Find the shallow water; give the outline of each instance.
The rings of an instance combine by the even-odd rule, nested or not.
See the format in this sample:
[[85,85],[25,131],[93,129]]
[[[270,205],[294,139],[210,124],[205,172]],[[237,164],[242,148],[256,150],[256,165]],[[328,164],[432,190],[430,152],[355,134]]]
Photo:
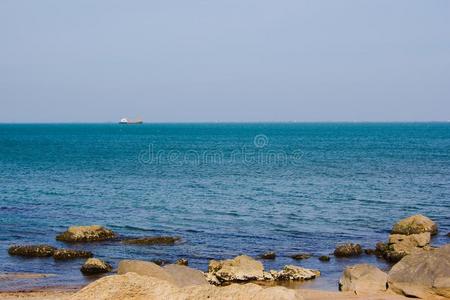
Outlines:
[[[345,265],[363,262],[375,263],[386,270],[389,266],[372,256],[364,255],[355,259],[333,259],[327,263],[319,262],[318,256],[331,253],[337,243],[352,241],[372,248],[377,241],[385,240],[392,225],[398,219],[417,213],[425,214],[440,224],[441,234],[432,240],[437,245],[450,242],[445,235],[450,229],[450,123],[409,123],[383,124],[349,123],[285,124],[148,124],[132,126],[109,124],[32,124],[0,125],[0,271],[53,273],[57,276],[12,285],[6,281],[0,282],[0,289],[10,289],[86,283],[87,279],[78,270],[83,261],[58,262],[51,259],[26,259],[8,256],[7,249],[10,244],[49,243],[59,247],[68,246],[54,240],[56,235],[70,225],[103,224],[124,236],[175,235],[183,237],[183,242],[174,246],[154,246],[126,245],[114,242],[70,246],[90,250],[115,266],[123,258],[175,260],[180,257],[188,258],[191,266],[206,270],[208,260],[234,257],[241,253],[255,256],[268,250],[277,251],[276,261],[263,261],[267,269],[279,268],[288,263],[322,270],[321,278],[304,284],[312,288],[337,289],[337,280]],[[288,256],[297,252],[309,252],[317,256],[303,261],[294,261]]]

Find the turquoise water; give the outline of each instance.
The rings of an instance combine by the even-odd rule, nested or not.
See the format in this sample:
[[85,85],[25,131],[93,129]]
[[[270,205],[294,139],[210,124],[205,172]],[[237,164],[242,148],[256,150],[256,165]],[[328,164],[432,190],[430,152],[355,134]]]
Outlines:
[[[364,255],[356,259],[333,259],[328,263],[319,262],[316,257],[303,261],[293,261],[288,255],[297,252],[310,252],[317,256],[331,253],[337,243],[351,241],[371,247],[378,241],[386,240],[390,228],[396,220],[420,212],[438,222],[442,233],[432,240],[437,245],[450,242],[445,235],[450,229],[450,123],[398,123],[394,124],[356,123],[286,124],[148,124],[133,126],[110,124],[34,124],[0,125],[0,271],[53,273],[58,276],[25,284],[20,288],[46,285],[83,284],[88,280],[78,271],[82,261],[56,262],[52,259],[24,259],[7,255],[7,246],[16,243],[48,243],[61,247],[66,245],[55,241],[55,235],[71,225],[101,224],[111,228],[123,236],[174,235],[183,237],[183,242],[175,246],[134,246],[111,242],[72,246],[87,249],[116,266],[118,261],[125,258],[175,260],[180,257],[188,258],[191,266],[206,270],[208,259],[230,258],[241,253],[255,256],[269,249],[279,254],[275,261],[265,261],[266,268],[279,268],[286,264],[296,264],[322,270],[322,277],[307,286],[337,289],[337,279],[344,266],[365,261],[376,264],[385,269],[390,267],[375,257]],[[12,287],[0,282],[0,289]]]

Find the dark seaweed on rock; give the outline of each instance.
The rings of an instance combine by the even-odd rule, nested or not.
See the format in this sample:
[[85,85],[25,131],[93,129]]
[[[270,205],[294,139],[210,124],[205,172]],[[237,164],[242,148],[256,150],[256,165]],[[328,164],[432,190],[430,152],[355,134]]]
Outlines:
[[64,260],[80,258],[88,258],[93,257],[93,253],[89,251],[80,250],[66,249],[59,249],[55,251],[54,250],[53,258],[59,260]]
[[152,237],[144,237],[132,239],[127,239],[123,240],[123,243],[127,244],[146,245],[172,245],[181,240],[181,238],[180,237],[160,236],[154,236]]
[[8,253],[11,255],[21,256],[28,257],[48,257],[52,256],[56,248],[52,246],[48,245],[14,245],[10,247],[9,246]]
[[296,260],[300,260],[307,259],[311,257],[311,254],[307,253],[300,253],[292,255],[291,254],[291,258],[292,258]]
[[358,244],[349,243],[345,244],[342,244],[337,246],[334,252],[334,255],[337,257],[348,257],[357,256],[361,255],[363,251],[361,246]]

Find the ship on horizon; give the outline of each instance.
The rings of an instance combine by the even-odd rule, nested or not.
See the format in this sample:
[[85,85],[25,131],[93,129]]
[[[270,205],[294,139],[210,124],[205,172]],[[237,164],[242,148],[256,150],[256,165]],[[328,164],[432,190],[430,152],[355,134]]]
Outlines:
[[143,121],[140,119],[133,120],[126,118],[122,118],[119,122],[119,124],[127,125],[136,124],[143,124]]

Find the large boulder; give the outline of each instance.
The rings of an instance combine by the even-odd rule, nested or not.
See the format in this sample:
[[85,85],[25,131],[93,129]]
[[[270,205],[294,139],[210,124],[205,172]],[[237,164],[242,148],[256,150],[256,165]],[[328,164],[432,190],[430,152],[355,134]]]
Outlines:
[[85,275],[92,275],[96,274],[107,273],[112,271],[112,266],[106,262],[100,259],[94,258],[89,258],[83,265],[80,270]]
[[171,265],[164,266],[163,269],[165,271],[173,278],[176,285],[181,287],[195,285],[209,285],[209,284],[205,277],[204,273],[198,270],[190,268],[186,266],[174,264],[169,264]]
[[347,243],[345,244],[341,244],[337,246],[333,254],[337,257],[349,257],[358,256],[362,254],[362,248],[359,244]]
[[208,271],[209,275],[208,279],[214,283],[218,283],[213,279],[215,278],[219,283],[226,282],[242,282],[254,280],[264,280],[264,267],[262,263],[250,257],[245,255],[235,257],[234,259],[223,260],[221,261],[211,260],[208,267]]
[[374,293],[386,291],[387,287],[387,277],[388,275],[376,267],[372,265],[368,264],[360,264],[348,267],[344,271],[339,281],[339,291],[350,291],[356,294]]
[[119,264],[117,273],[120,275],[132,272],[144,276],[152,277],[161,280],[163,280],[172,284],[180,287],[192,285],[203,285],[208,283],[203,272],[185,266],[172,264],[161,267],[152,262],[135,260],[121,260]]
[[396,234],[391,234],[389,237],[388,244],[382,249],[380,245],[380,251],[384,251],[383,254],[384,258],[392,262],[396,262],[405,256],[411,254],[411,253],[430,249],[430,241],[431,237],[429,232],[423,232],[425,233],[417,234],[406,235]]
[[85,242],[102,241],[112,239],[118,236],[111,230],[99,225],[93,225],[89,226],[72,226],[68,228],[68,230],[56,236],[56,240],[60,241],[69,242]]
[[120,300],[124,299],[143,300],[164,300],[168,299],[175,300],[190,300],[222,299],[245,300],[303,300],[298,291],[293,290],[282,287],[277,287],[265,288],[251,283],[242,285],[232,284],[225,287],[217,287],[209,285],[197,285],[193,286],[179,287],[167,281],[130,272],[122,275],[116,275],[104,277],[90,284],[75,294],[71,300]]
[[123,260],[119,262],[117,274],[122,275],[131,272],[144,276],[148,276],[152,277],[169,282],[173,284],[177,284],[176,283],[173,277],[161,267],[154,263],[153,262],[136,260]]
[[393,227],[391,233],[394,234],[401,234],[405,235],[418,234],[428,232],[432,235],[437,234],[438,230],[436,223],[427,217],[420,214],[417,214],[401,220],[396,223]]
[[34,257],[49,257],[53,255],[56,249],[55,247],[48,245],[14,245],[9,247],[8,252],[11,255],[15,256]]
[[442,247],[418,253],[413,253],[401,259],[398,263],[394,265],[388,274],[388,283],[389,289],[397,293],[411,297],[424,298],[430,297],[430,295],[438,295],[446,297],[450,297],[450,243]]
[[123,240],[123,243],[129,244],[142,245],[173,245],[181,240],[181,238],[179,237],[163,236],[151,236],[147,237],[144,237],[128,239]]

